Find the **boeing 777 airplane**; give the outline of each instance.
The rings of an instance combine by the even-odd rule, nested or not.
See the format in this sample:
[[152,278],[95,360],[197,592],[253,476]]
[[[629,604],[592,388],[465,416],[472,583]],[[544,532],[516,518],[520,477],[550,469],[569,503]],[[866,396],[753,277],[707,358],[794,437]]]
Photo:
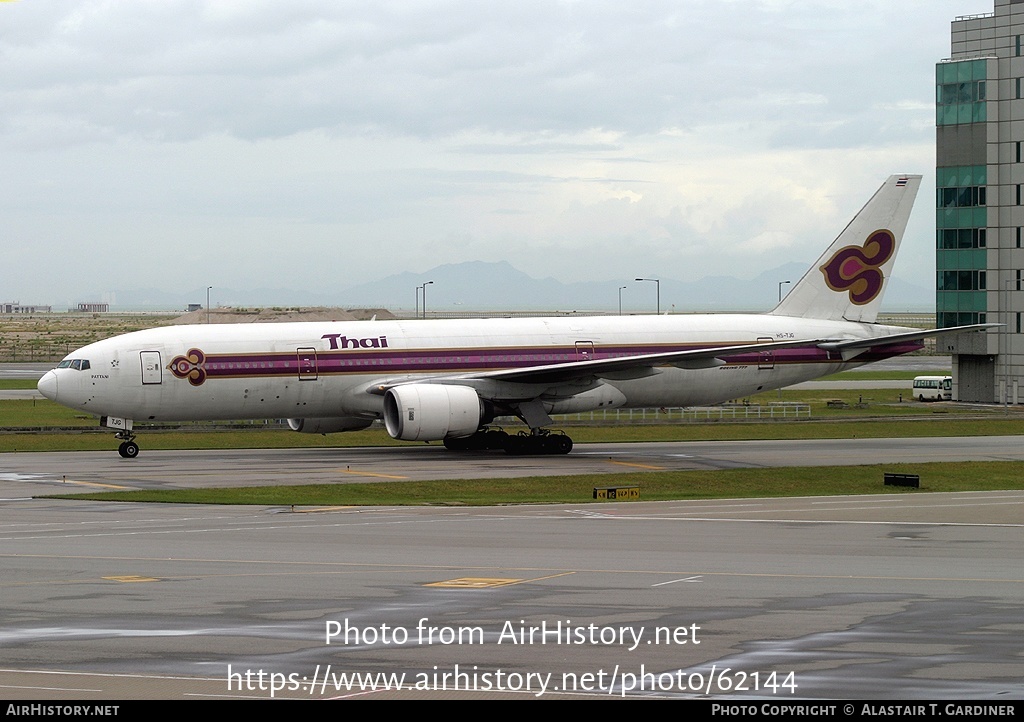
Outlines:
[[[613,408],[707,405],[801,382],[923,348],[924,337],[984,329],[995,323],[924,331],[876,324],[878,309],[921,179],[918,175],[892,175],[776,308],[765,314],[737,314],[334,322],[177,326],[138,331],[91,344],[71,353],[38,382],[42,395],[66,406],[100,416],[100,424],[115,431],[123,458],[138,455],[134,422],[283,418],[299,433],[326,433],[362,429],[381,418],[392,438],[413,441],[441,440],[452,450],[497,448],[513,454],[569,453],[573,443],[566,434],[550,432],[551,415]],[[530,429],[513,435],[488,426],[498,416],[517,416]]]

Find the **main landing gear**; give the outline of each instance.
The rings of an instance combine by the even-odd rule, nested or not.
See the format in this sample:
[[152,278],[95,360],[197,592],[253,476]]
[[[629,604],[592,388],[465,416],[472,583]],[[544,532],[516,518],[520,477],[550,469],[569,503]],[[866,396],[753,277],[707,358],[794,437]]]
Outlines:
[[118,452],[121,457],[131,459],[137,457],[140,450],[138,445],[134,440],[135,436],[129,432],[117,432],[114,438],[123,439],[122,443],[118,446]]
[[505,450],[508,455],[543,455],[568,454],[573,447],[573,442],[569,436],[561,432],[553,433],[545,429],[531,429],[531,433],[522,432],[514,436],[509,436],[506,443]]
[[503,450],[509,455],[543,455],[568,454],[573,447],[572,439],[564,433],[535,428],[528,433],[524,432],[512,435],[502,430],[481,429],[469,437],[455,438],[446,438],[443,443],[447,449],[455,451]]

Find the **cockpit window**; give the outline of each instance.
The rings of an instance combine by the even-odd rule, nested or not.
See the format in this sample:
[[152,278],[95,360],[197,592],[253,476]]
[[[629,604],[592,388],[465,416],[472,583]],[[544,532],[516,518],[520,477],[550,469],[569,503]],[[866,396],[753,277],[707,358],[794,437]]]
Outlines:
[[58,364],[57,368],[72,368],[76,370],[88,370],[91,368],[90,361],[86,359],[65,359]]
[[71,360],[65,359],[60,362],[57,366],[58,369],[63,368],[67,368],[71,366],[72,362]]

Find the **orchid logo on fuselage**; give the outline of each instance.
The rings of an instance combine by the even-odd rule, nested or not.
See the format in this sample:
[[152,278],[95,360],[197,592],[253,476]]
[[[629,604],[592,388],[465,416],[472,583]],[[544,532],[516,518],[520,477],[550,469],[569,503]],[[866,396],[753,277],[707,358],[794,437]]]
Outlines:
[[345,349],[388,348],[387,337],[385,336],[364,338],[349,338],[340,334],[325,334],[320,338],[328,340],[331,350]]
[[181,379],[187,379],[192,386],[201,386],[207,378],[207,371],[205,367],[206,356],[200,349],[192,348],[185,355],[175,357],[171,362],[168,367],[174,376]]
[[890,230],[880,229],[871,233],[862,246],[846,246],[836,252],[820,269],[829,288],[837,292],[848,291],[851,304],[864,305],[872,301],[881,293],[884,282],[884,275],[881,268],[893,255],[896,247],[895,237]]

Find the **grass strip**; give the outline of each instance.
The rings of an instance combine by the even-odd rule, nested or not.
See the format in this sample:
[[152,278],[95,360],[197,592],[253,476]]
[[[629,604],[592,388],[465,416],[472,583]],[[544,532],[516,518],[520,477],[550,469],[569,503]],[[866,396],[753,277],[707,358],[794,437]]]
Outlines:
[[[1024,462],[948,462],[944,463],[878,465],[847,467],[805,467],[683,471],[470,480],[362,483],[331,483],[312,485],[122,491],[51,496],[45,497],[109,501],[280,506],[314,506],[491,505],[541,503],[591,503],[594,486],[639,485],[642,501],[706,499],[786,497],[1005,490],[1024,490]],[[882,486],[883,472],[920,474],[922,484],[919,490]]]
[[31,379],[0,379],[0,390],[21,390],[36,389],[38,381]]

